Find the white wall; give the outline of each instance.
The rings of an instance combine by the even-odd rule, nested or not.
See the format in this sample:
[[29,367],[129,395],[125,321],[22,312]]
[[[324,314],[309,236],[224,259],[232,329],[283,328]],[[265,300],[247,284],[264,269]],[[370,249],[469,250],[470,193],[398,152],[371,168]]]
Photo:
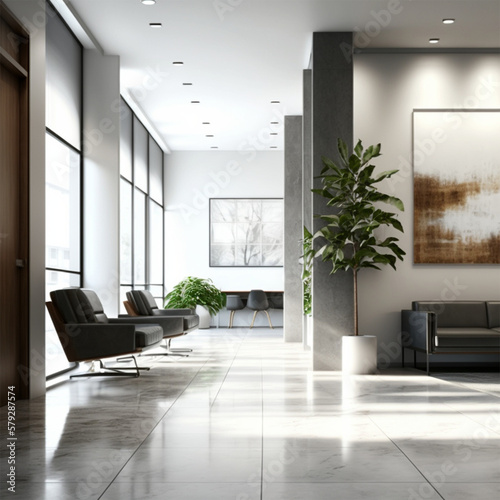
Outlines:
[[360,293],[360,333],[377,334],[379,344],[379,361],[383,365],[390,361],[399,361],[400,309],[410,308],[412,300],[435,299],[500,299],[500,265],[413,265],[413,231],[412,112],[414,108],[451,109],[474,108],[500,108],[500,56],[492,54],[359,54],[355,56],[354,127],[354,138],[363,140],[364,146],[381,142],[383,156],[375,160],[381,171],[397,168],[401,171],[383,186],[386,192],[395,194],[403,200],[406,210],[400,218],[406,231],[399,240],[407,254],[404,262],[398,264],[397,271],[388,268],[381,271],[363,270],[359,277]]
[[84,49],[84,110],[83,114],[84,136],[83,143],[84,165],[84,287],[95,290],[103,304],[104,310],[109,317],[116,317],[119,310],[119,221],[119,171],[120,129],[119,99],[120,97],[119,84],[120,61],[118,56],[102,55],[96,50]]
[[248,290],[255,288],[270,290],[283,290],[283,268],[215,268],[209,266],[209,198],[282,198],[284,191],[284,163],[283,152],[276,151],[247,153],[219,151],[199,152],[185,152],[174,152],[165,157],[166,242],[165,253],[165,284],[168,292],[179,281],[189,275],[212,279],[215,285],[224,290]]

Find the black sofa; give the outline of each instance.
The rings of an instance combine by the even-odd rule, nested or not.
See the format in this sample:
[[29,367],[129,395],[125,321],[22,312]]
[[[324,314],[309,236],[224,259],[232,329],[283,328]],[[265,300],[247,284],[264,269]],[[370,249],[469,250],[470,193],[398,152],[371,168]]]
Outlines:
[[455,301],[412,301],[412,310],[401,310],[402,358],[402,364],[404,368],[404,357],[405,349],[414,350],[414,366],[416,366],[416,352],[423,352],[426,356],[426,365],[427,375],[430,371],[430,356],[434,354],[500,354],[500,301]]

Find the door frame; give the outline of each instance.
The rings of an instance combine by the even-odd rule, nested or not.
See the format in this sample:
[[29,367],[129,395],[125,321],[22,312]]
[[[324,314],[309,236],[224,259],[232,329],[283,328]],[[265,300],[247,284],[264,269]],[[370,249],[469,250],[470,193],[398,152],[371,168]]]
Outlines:
[[[3,26],[0,30],[4,32],[0,39],[0,63],[3,71],[8,71],[19,79],[19,168],[18,172],[19,188],[19,215],[18,254],[17,258],[21,260],[18,276],[19,293],[15,300],[19,306],[18,314],[19,328],[17,365],[18,369],[18,385],[16,389],[16,399],[25,399],[29,397],[30,370],[29,359],[29,316],[30,306],[29,299],[30,295],[29,280],[29,236],[30,232],[29,217],[29,44],[30,36],[28,32],[4,3],[0,0],[0,17]],[[0,406],[6,404],[7,388],[2,386],[0,394]],[[4,26],[8,26],[9,33],[5,34]]]

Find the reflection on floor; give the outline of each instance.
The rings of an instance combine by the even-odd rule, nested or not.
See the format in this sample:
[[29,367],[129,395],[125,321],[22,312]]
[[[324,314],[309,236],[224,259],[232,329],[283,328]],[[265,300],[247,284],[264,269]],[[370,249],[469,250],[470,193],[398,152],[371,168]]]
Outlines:
[[433,376],[439,379],[449,381],[468,388],[487,393],[500,398],[500,373],[498,370],[483,373],[469,372],[464,373],[462,372],[441,373],[437,372],[433,373]]
[[[388,370],[378,375],[343,378],[338,372],[311,372],[310,353],[304,352],[301,345],[282,342],[282,330],[256,329],[195,331],[176,343],[176,347],[193,347],[193,353],[187,358],[142,358],[140,363],[153,366],[138,378],[74,379],[50,389],[45,398],[16,402],[16,500],[69,499],[135,500],[158,499],[187,500],[324,500],[337,499],[402,500],[411,499],[487,500],[500,497],[500,397],[459,384],[433,378],[414,370]],[[1,454],[2,498],[9,498],[5,479],[8,470],[7,413],[5,406],[1,410]]]

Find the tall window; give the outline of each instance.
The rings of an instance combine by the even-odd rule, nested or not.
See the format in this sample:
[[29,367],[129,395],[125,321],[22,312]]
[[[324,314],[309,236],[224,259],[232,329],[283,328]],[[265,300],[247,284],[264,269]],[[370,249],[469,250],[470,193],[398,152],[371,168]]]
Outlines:
[[120,270],[121,294],[123,301],[127,291],[134,289],[149,289],[161,305],[164,292],[164,273],[163,268],[164,242],[163,173],[163,152],[140,121],[133,113],[126,103],[122,100],[121,114],[120,165]]
[[[69,286],[80,286],[82,270],[81,245],[81,160],[82,60],[82,47],[60,17],[47,5],[50,10],[47,15],[46,70],[46,256],[46,298],[50,301],[50,291]],[[48,314],[46,314],[46,369],[49,376],[70,367]]]

